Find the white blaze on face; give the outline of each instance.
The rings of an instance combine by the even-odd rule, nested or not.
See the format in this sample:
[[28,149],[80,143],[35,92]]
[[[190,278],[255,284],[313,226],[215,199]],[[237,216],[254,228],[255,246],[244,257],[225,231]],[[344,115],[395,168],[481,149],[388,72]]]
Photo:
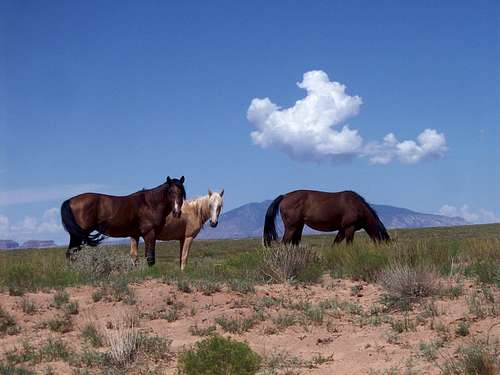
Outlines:
[[219,193],[212,193],[209,199],[210,221],[213,225],[214,224],[218,222],[218,218],[221,211],[223,200]]

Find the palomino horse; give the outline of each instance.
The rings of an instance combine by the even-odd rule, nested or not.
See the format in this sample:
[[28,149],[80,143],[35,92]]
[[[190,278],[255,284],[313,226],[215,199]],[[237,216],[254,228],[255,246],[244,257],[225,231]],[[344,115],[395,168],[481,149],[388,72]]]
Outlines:
[[339,243],[345,238],[347,243],[352,243],[355,231],[364,229],[373,241],[378,242],[391,240],[383,224],[372,207],[358,194],[352,191],[346,191],[333,193],[307,190],[298,190],[277,197],[270,205],[266,213],[263,237],[264,245],[269,246],[273,240],[278,239],[275,224],[275,218],[279,209],[285,227],[285,231],[282,239],[283,243],[291,243],[295,245],[300,243],[304,224],[318,231],[338,231],[334,244]]
[[[181,271],[185,269],[191,244],[202,228],[206,221],[210,219],[210,227],[216,227],[218,223],[218,218],[223,205],[223,199],[224,189],[220,193],[212,192],[209,188],[208,195],[193,200],[185,201],[182,207],[182,215],[179,219],[171,215],[167,215],[165,225],[157,237],[160,240],[180,240],[180,251],[179,255]],[[134,263],[137,263],[138,253],[138,238],[131,237],[131,250],[130,254]]]
[[[114,196],[95,193],[85,193],[71,198],[62,203],[61,214],[63,226],[70,235],[70,241],[66,255],[69,259],[71,255],[71,249],[79,250],[82,243],[91,246],[96,246],[104,239],[104,235],[112,237],[144,237],[148,263],[151,267],[155,262],[155,246],[156,240],[164,225],[166,216],[171,213],[178,218],[181,214],[181,208],[186,195],[183,184],[185,179],[183,175],[180,179],[172,179],[168,176],[165,183],[155,188],[147,190],[142,190],[127,196]],[[99,233],[91,234],[94,230]]]

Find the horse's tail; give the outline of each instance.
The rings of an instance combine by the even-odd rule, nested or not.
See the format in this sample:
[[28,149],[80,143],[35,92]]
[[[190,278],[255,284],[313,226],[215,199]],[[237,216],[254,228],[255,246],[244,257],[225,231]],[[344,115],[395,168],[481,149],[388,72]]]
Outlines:
[[71,237],[77,239],[81,245],[81,243],[91,246],[97,246],[105,237],[99,233],[91,234],[81,228],[76,221],[74,215],[70,206],[70,199],[63,202],[61,209],[61,217],[62,223],[65,229],[70,235]]
[[270,246],[272,241],[277,239],[278,235],[276,230],[275,221],[278,212],[279,206],[281,202],[285,195],[280,195],[272,202],[268,208],[266,213],[264,226],[263,237],[264,244],[266,247]]
[[380,242],[383,241],[387,242],[391,240],[391,239],[384,225],[380,219],[376,212],[371,206],[363,197],[356,193],[356,194],[367,209],[367,219],[366,217],[367,226],[365,229],[368,234],[372,240]]

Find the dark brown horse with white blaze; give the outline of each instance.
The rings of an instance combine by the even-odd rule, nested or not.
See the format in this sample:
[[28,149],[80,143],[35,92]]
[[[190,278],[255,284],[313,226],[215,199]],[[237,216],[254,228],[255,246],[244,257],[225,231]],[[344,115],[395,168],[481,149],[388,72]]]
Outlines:
[[147,257],[147,261],[150,266],[155,263],[155,245],[157,237],[164,226],[166,217],[171,213],[178,218],[181,214],[181,208],[186,195],[183,184],[185,179],[183,175],[180,179],[167,178],[165,183],[153,189],[145,189],[126,196],[114,196],[96,193],[85,193],[71,198],[62,203],[61,214],[63,226],[70,235],[70,241],[66,255],[70,259],[72,249],[79,250],[82,244],[96,247],[106,236],[115,237],[130,237],[138,239],[143,236]]
[[345,238],[347,243],[351,243],[357,230],[364,229],[373,241],[377,242],[390,240],[389,234],[373,208],[358,194],[352,191],[346,191],[333,193],[307,190],[297,190],[277,197],[271,204],[266,212],[263,238],[265,246],[270,246],[271,242],[278,237],[275,225],[275,219],[279,208],[285,230],[282,241],[296,245],[300,243],[304,224],[318,231],[338,231],[334,244],[339,243]]

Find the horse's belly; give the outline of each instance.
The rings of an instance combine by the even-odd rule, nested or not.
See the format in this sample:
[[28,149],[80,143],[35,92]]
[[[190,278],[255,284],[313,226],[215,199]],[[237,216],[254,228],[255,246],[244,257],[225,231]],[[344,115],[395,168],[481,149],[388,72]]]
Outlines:
[[320,231],[334,231],[339,229],[341,222],[342,218],[338,215],[332,215],[331,212],[326,212],[318,212],[312,215],[311,214],[307,215],[304,219],[305,224],[314,229]]
[[316,221],[306,221],[305,224],[314,230],[327,232],[334,231],[338,230],[338,226],[333,224],[332,222]]
[[123,228],[115,227],[117,228],[106,228],[106,230],[102,231],[103,234],[110,237],[129,237],[136,234],[131,232],[130,230],[123,230]]

